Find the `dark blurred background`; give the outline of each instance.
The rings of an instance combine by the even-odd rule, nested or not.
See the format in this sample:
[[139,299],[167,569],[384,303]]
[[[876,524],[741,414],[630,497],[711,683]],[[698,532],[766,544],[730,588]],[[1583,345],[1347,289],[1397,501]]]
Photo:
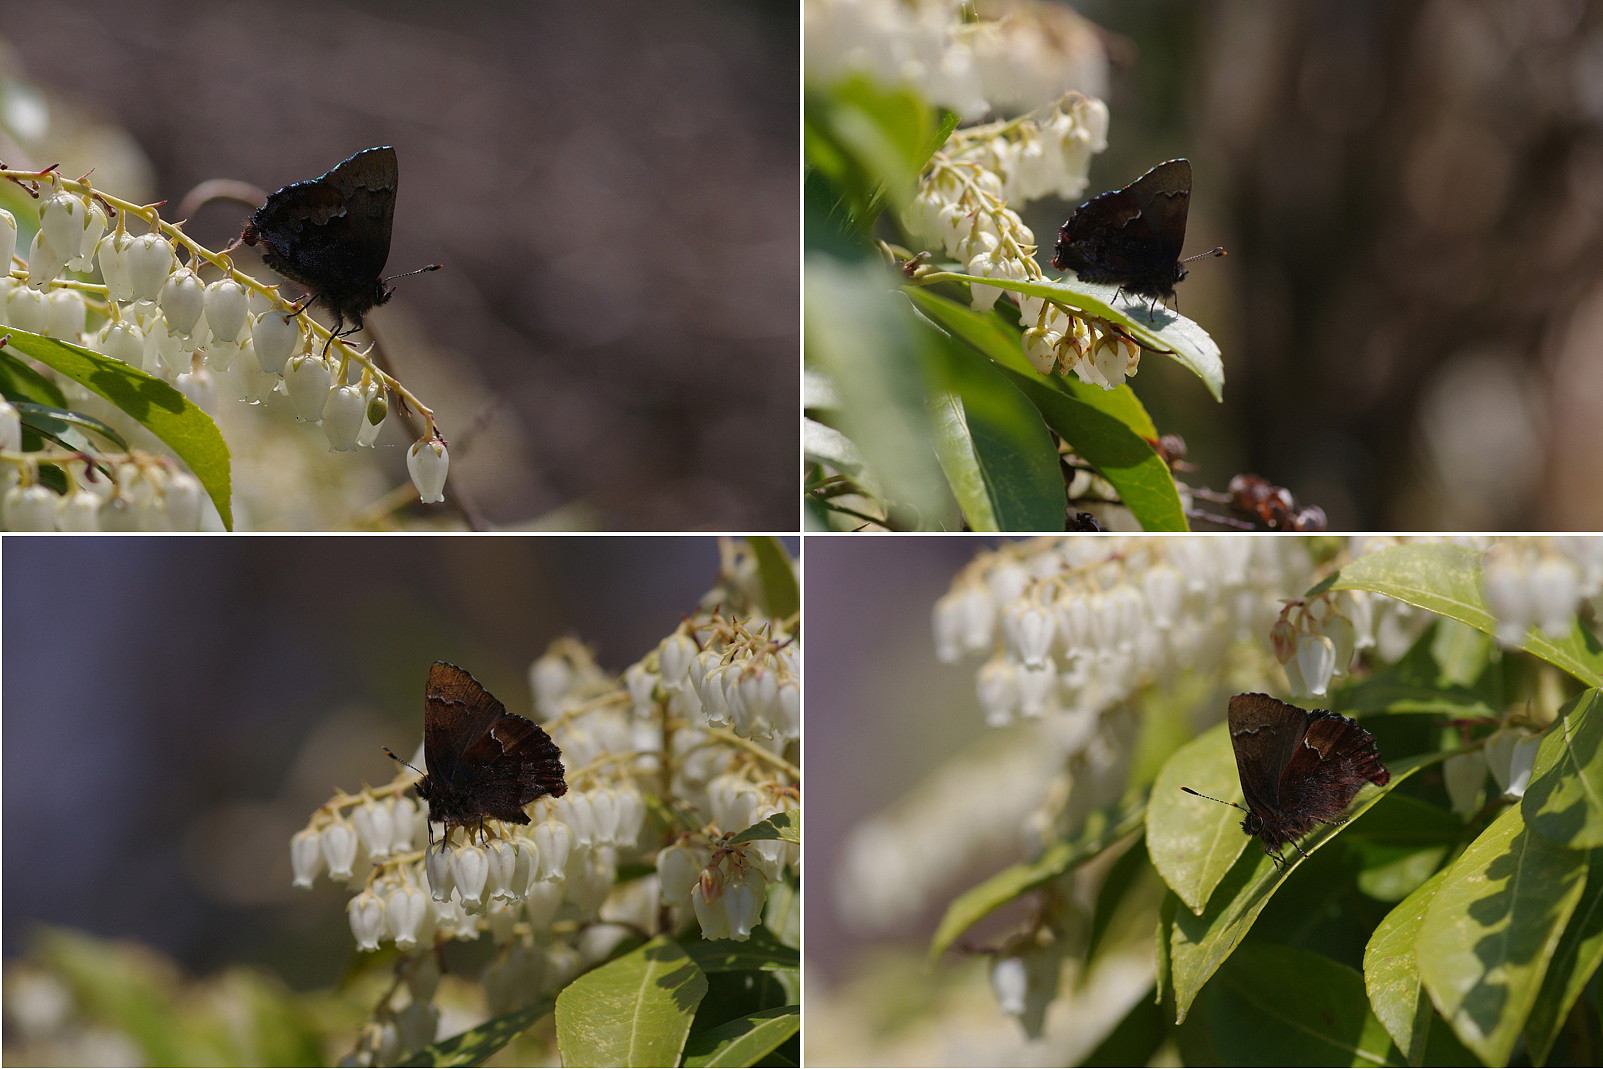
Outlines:
[[298,988],[333,984],[355,950],[343,909],[350,893],[322,878],[310,892],[290,888],[289,839],[333,793],[391,781],[396,771],[381,746],[408,756],[421,742],[424,679],[433,660],[449,660],[468,669],[515,714],[531,715],[528,667],[553,639],[570,634],[591,645],[602,668],[617,673],[655,646],[715,583],[720,565],[717,538],[672,536],[601,538],[459,536],[34,538],[7,535],[0,560],[3,619],[3,728],[4,954],[21,954],[37,921],[147,942],[199,972],[234,963],[258,963]]
[[[729,0],[604,0],[575,4],[272,0],[80,0],[56,5],[0,0],[0,70],[8,130],[20,141],[48,129],[51,159],[36,159],[0,131],[0,156],[9,166],[59,164],[74,177],[94,167],[98,184],[128,199],[169,200],[169,216],[197,182],[227,177],[268,189],[317,176],[362,147],[396,145],[402,174],[389,272],[443,261],[447,270],[400,281],[396,299],[369,318],[402,380],[436,409],[452,448],[452,488],[485,524],[632,529],[795,529],[798,440],[797,10],[790,4]],[[213,202],[191,220],[196,240],[218,249],[240,231],[248,206]],[[396,480],[404,479],[402,448],[391,447]]]
[[[1163,430],[1183,434],[1202,470],[1190,480],[1221,489],[1233,472],[1254,471],[1328,511],[1333,530],[1603,529],[1603,210],[1603,4],[1576,0],[1085,0],[1073,6],[1100,26],[1114,65],[1109,149],[1092,164],[1092,192],[1121,187],[1161,160],[1188,155],[1196,174],[1186,252],[1225,245],[1228,258],[1195,263],[1178,305],[1219,340],[1228,374],[1222,411],[1173,361],[1148,356],[1135,386]],[[1026,219],[1045,243],[1073,205],[1044,205]]]

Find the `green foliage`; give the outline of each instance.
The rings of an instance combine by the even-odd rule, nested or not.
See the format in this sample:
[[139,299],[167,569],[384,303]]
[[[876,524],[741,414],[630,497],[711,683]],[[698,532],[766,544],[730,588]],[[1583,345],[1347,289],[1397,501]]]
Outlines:
[[809,528],[823,529],[869,521],[901,530],[1062,531],[1070,508],[1059,443],[1110,484],[1145,530],[1185,530],[1188,522],[1171,472],[1152,444],[1158,434],[1137,396],[1124,384],[1108,392],[1072,377],[1040,374],[1024,359],[1017,310],[1008,300],[982,314],[967,307],[971,283],[1049,299],[1120,327],[1151,353],[1173,359],[1197,375],[1214,399],[1222,395],[1223,367],[1217,346],[1200,327],[1170,311],[1115,295],[1117,287],[1077,282],[1012,282],[942,270],[911,280],[893,268],[879,239],[895,234],[897,211],[911,200],[919,174],[957,125],[955,117],[932,109],[907,88],[889,89],[857,77],[807,97],[804,144],[806,164],[804,294],[807,361],[829,385],[808,391],[805,433]]
[[[225,529],[232,529],[229,449],[211,417],[166,382],[126,364],[74,344],[6,327],[9,338],[5,346],[35,360],[108,400],[170,447],[200,481],[222,519]],[[40,423],[41,410],[35,409],[29,425],[42,436],[76,448],[66,436],[72,425],[98,434],[117,446],[122,442],[101,423],[64,410],[66,404],[58,389],[0,348],[0,391],[19,390],[19,396],[54,409],[51,423]]]
[[[1117,850],[1084,928],[1087,961],[1115,925],[1156,933],[1157,988],[1107,1028],[1090,1064],[1143,1064],[1167,1050],[1188,1064],[1283,1065],[1592,1064],[1603,1031],[1603,697],[1598,634],[1580,622],[1560,641],[1533,631],[1512,651],[1486,638],[1496,628],[1480,593],[1479,554],[1454,545],[1409,545],[1363,555],[1321,587],[1381,591],[1436,613],[1439,619],[1402,659],[1343,684],[1324,705],[1362,720],[1376,736],[1392,777],[1384,788],[1365,785],[1340,825],[1320,827],[1276,865],[1238,828],[1242,813],[1180,792],[1181,785],[1226,800],[1240,797],[1231,744],[1223,724],[1176,744],[1129,824],[1097,812],[1079,832],[1047,847],[1040,858],[993,876],[953,901],[931,945],[939,955],[977,922],[1075,868]],[[1482,748],[1511,709],[1527,720],[1543,708],[1549,718],[1528,787],[1516,801],[1484,785],[1485,806],[1454,812],[1441,770],[1445,757]],[[1137,897],[1139,887],[1156,878],[1164,889],[1160,905]],[[1146,924],[1130,924],[1131,900],[1143,902]]]

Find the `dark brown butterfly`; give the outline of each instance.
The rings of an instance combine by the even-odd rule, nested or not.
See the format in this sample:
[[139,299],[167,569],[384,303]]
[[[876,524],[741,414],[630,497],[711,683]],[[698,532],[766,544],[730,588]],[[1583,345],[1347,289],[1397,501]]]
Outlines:
[[[336,317],[331,339],[360,331],[367,311],[388,301],[394,291],[381,276],[388,258],[398,177],[395,149],[383,145],[358,152],[318,178],[288,185],[271,194],[252,216],[239,239],[246,245],[262,246],[264,262],[276,272],[313,290],[311,300],[321,300]],[[418,270],[437,270],[438,263]]]
[[[1190,161],[1182,158],[1159,164],[1122,189],[1106,192],[1080,205],[1059,230],[1051,265],[1058,270],[1073,270],[1083,282],[1118,285],[1125,292],[1154,299],[1173,300],[1174,286],[1188,275],[1179,258],[1185,236],[1191,190]],[[1189,259],[1225,254],[1222,247]]]
[[522,824],[531,823],[523,808],[541,796],[559,797],[567,792],[559,748],[539,725],[509,712],[466,671],[447,662],[436,662],[429,671],[426,692],[424,753],[427,773],[416,785],[417,793],[429,803],[429,823],[445,823],[447,837],[453,827],[480,824],[487,818]]
[[[1228,724],[1248,816],[1240,823],[1244,833],[1260,838],[1266,852],[1279,866],[1285,860],[1275,849],[1290,842],[1304,857],[1308,856],[1295,841],[1322,823],[1337,825],[1365,781],[1384,786],[1391,778],[1380,757],[1374,736],[1353,720],[1325,710],[1305,710],[1261,693],[1233,695],[1228,707]],[[1188,788],[1181,788],[1191,794],[1208,797]]]

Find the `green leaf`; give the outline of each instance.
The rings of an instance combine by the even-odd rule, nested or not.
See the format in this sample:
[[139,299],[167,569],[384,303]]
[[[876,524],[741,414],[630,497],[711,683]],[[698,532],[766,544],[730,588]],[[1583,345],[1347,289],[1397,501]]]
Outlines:
[[[1207,909],[1198,916],[1180,910],[1175,916],[1169,949],[1177,1023],[1185,1018],[1194,999],[1217,969],[1231,956],[1279,887],[1305,859],[1293,849],[1286,850],[1286,865],[1277,868],[1269,857],[1256,851],[1238,861],[1207,897]],[[1333,837],[1350,829],[1364,813],[1386,794],[1367,783],[1348,811],[1346,824],[1322,827],[1301,841],[1302,850],[1311,856]],[[1393,789],[1424,765],[1440,760],[1442,755],[1434,754],[1391,764],[1392,778],[1388,789]],[[1200,809],[1193,818],[1199,821],[1220,820]],[[1159,832],[1149,821],[1149,843],[1157,840]],[[1153,792],[1163,789],[1162,774]],[[1227,814],[1222,820],[1227,823],[1235,819]],[[1192,886],[1200,886],[1202,880],[1194,880]],[[1199,799],[1195,801],[1223,810]]]
[[[1344,567],[1331,585],[1335,589],[1358,589],[1374,591],[1451,618],[1490,634],[1496,634],[1496,620],[1487,607],[1481,592],[1482,552],[1464,546],[1436,544],[1394,546],[1363,555]],[[1603,686],[1603,644],[1577,620],[1569,636],[1552,641],[1532,626],[1519,645],[1521,649],[1568,672],[1590,687]]]
[[1181,748],[1163,766],[1155,779],[1147,810],[1147,848],[1154,866],[1169,887],[1192,912],[1201,914],[1214,890],[1235,865],[1250,840],[1239,827],[1242,814],[1235,809],[1182,792],[1182,786],[1228,802],[1239,794],[1239,780],[1226,724],[1220,723]]
[[1364,951],[1364,977],[1371,1007],[1411,1066],[1422,1064],[1432,1010],[1422,985],[1415,945],[1427,909],[1446,875],[1444,869],[1430,877],[1394,908],[1374,931]]
[[1141,806],[1121,809],[1115,806],[1091,813],[1080,833],[1071,839],[1057,841],[1048,846],[1037,860],[1008,867],[958,896],[947,909],[932,940],[929,955],[931,961],[939,957],[967,930],[986,916],[1025,893],[1058,877],[1097,855],[1139,825],[1142,812]]
[[683,1065],[687,1067],[750,1066],[755,1064],[800,1030],[801,1019],[800,1006],[793,1005],[759,1011],[735,1019],[690,1037],[685,1046]]
[[1120,325],[1147,349],[1170,357],[1199,377],[1216,401],[1222,398],[1224,371],[1218,346],[1199,325],[1161,306],[1151,313],[1146,302],[1121,295],[1115,300],[1118,287],[1079,282],[1019,281],[970,275],[958,272],[940,272],[921,279],[927,284],[938,281],[961,281],[1044,298]]
[[1102,411],[1145,438],[1157,438],[1159,433],[1138,397],[1128,385],[1106,390],[1071,377],[1047,376],[1036,371],[1024,355],[1019,329],[1007,321],[996,311],[981,313],[925,287],[909,286],[903,290],[918,309],[932,320],[1001,367],[1036,379],[1040,383]]
[[111,402],[154,434],[178,456],[202,484],[228,530],[232,528],[229,451],[213,420],[176,389],[159,379],[99,353],[55,339],[7,328],[11,336],[7,346],[48,366]]
[[750,536],[746,540],[754,555],[762,585],[765,607],[770,617],[783,621],[800,611],[800,597],[794,562],[782,543],[773,536]]
[[[66,408],[68,402],[56,383],[47,378],[13,354],[6,351],[6,347],[0,347],[0,395],[13,402],[25,400],[58,408]],[[5,334],[6,330],[0,330],[0,335]]]
[[1552,957],[1540,992],[1524,1029],[1524,1034],[1536,1064],[1544,1064],[1556,1038],[1585,986],[1603,963],[1603,848],[1589,850],[1586,887]]
[[1564,928],[1581,897],[1587,878],[1586,854],[1555,845],[1525,828],[1519,806],[1506,809],[1451,865],[1428,906],[1415,944],[1422,980],[1434,1004],[1463,1043],[1488,1065],[1505,1065],[1531,1013]]
[[568,985],[557,997],[555,1017],[559,1051],[565,1065],[622,1066],[670,1066],[678,1064],[697,1007],[709,986],[704,972],[677,942],[660,936],[629,953],[589,971]]
[[1224,1065],[1299,1066],[1372,1066],[1401,1064],[1387,1032],[1370,1009],[1362,976],[1353,969],[1305,949],[1249,941],[1219,973],[1218,983],[1205,1002],[1204,1013],[1211,1027],[1212,1041]]
[[18,410],[22,425],[68,449],[91,448],[92,444],[83,432],[89,432],[100,437],[117,450],[126,452],[128,445],[118,432],[103,422],[90,416],[59,407],[19,401],[13,406]]
[[556,999],[546,997],[533,1006],[497,1017],[471,1029],[435,1043],[401,1062],[400,1066],[478,1066],[504,1047],[529,1027],[552,1011]]
[[800,970],[800,956],[798,950],[781,942],[763,928],[758,926],[747,940],[689,940],[682,944],[683,949],[704,973],[733,972],[792,972]]
[[1121,500],[1147,531],[1185,531],[1189,527],[1171,471],[1149,442],[1107,411],[1070,391],[1053,388],[1039,378],[1004,369],[1041,413],[1048,425],[1117,489]]
[[756,823],[731,838],[730,843],[738,843],[757,840],[778,840],[799,845],[801,841],[799,808],[776,813],[770,817]]
[[829,92],[807,92],[803,122],[803,149],[808,168],[826,178],[844,197],[852,228],[865,233],[888,198],[894,207],[911,200],[920,171],[954,127],[957,117],[937,112],[914,91],[904,86],[887,86],[858,73],[830,87]]
[[932,434],[926,401],[933,389],[931,365],[940,366],[926,351],[930,339],[927,325],[917,324],[902,300],[888,290],[885,269],[877,263],[846,264],[815,253],[807,258],[804,273],[807,362],[833,381],[841,397],[838,430],[856,446],[883,490],[885,503],[911,506],[921,529],[941,529],[953,508],[946,481],[931,447]]
[[976,531],[1062,531],[1066,512],[1065,487],[1056,449],[1038,414],[1021,393],[991,366],[973,360],[960,372],[958,389],[936,392],[930,403],[936,453],[953,494],[962,509],[969,527]]
[[1111,391],[1072,379],[1042,375],[1031,367],[1023,354],[1017,328],[1007,324],[995,313],[980,314],[926,288],[906,287],[907,294],[919,310],[950,333],[990,359],[1037,409],[1042,419],[1115,486],[1121,498],[1146,530],[1186,530],[1188,523],[1171,472],[1147,440],[1157,438],[1155,425],[1128,384]]
[[1595,688],[1578,697],[1570,711],[1548,730],[1538,752],[1529,786],[1520,803],[1524,819],[1530,830],[1558,845],[1579,848],[1603,847],[1603,702]]

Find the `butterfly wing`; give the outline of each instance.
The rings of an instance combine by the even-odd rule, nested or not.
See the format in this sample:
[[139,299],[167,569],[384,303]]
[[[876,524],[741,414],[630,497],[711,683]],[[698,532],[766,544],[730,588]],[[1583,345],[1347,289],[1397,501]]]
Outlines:
[[357,319],[383,297],[380,278],[388,257],[398,174],[394,149],[384,145],[359,152],[317,179],[294,183],[271,194],[254,214],[245,234],[246,243],[264,245],[264,260],[276,272],[311,289],[341,316]]
[[1229,703],[1227,719],[1242,789],[1249,808],[1263,820],[1278,818],[1282,810],[1282,782],[1285,771],[1300,744],[1307,714],[1301,709],[1267,695],[1252,693],[1232,696]]
[[1173,297],[1173,284],[1185,276],[1178,262],[1184,242],[1191,186],[1191,169],[1188,159],[1175,159],[1156,166],[1122,189],[1104,193],[1082,204],[1060,229],[1051,266],[1061,270],[1074,270],[1081,280],[1103,284],[1118,284],[1130,292],[1150,297]]
[[522,807],[541,796],[561,796],[567,790],[558,746],[537,724],[512,714],[465,670],[445,662],[435,662],[428,676],[424,758],[443,820],[462,824],[483,816],[519,823],[530,822]]
[[530,818],[521,810],[530,802],[542,796],[560,796],[567,792],[559,748],[542,728],[523,717],[508,714],[496,721],[466,752],[456,771],[453,786],[471,796],[486,815],[510,822],[528,823]]
[[1283,808],[1300,818],[1299,823],[1310,829],[1316,822],[1338,823],[1365,781],[1383,785],[1390,781],[1390,774],[1381,761],[1374,736],[1353,720],[1328,711],[1315,710],[1308,713],[1308,727],[1301,743],[1283,771],[1279,793]]

